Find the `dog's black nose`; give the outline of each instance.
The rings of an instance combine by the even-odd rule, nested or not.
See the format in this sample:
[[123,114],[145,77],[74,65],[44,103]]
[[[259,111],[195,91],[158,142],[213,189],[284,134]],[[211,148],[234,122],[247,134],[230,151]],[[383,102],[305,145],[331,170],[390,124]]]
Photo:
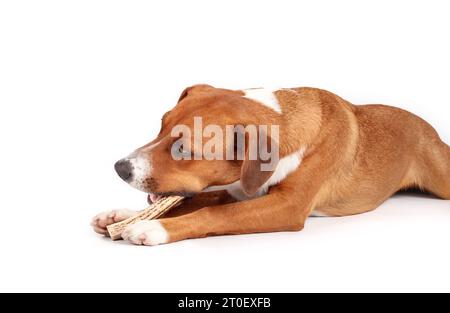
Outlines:
[[121,159],[123,160],[119,160],[114,166],[117,173],[124,181],[128,181],[131,180],[132,176],[133,167],[130,161],[126,159]]

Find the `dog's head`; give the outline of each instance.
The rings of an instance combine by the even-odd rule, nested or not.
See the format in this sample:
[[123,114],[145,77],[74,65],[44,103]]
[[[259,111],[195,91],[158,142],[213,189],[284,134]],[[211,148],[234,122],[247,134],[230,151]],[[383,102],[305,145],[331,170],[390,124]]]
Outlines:
[[[226,185],[240,180],[244,191],[250,195],[255,193],[269,178],[273,174],[273,170],[261,170],[261,165],[275,160],[262,160],[257,153],[256,158],[250,158],[248,147],[241,151],[239,146],[236,132],[231,136],[218,136],[219,133],[227,134],[227,125],[257,125],[262,123],[261,116],[273,123],[278,117],[276,113],[245,97],[243,92],[215,88],[207,85],[196,85],[183,91],[177,104],[174,108],[163,116],[161,129],[157,138],[116,163],[115,168],[120,177],[134,187],[149,194],[153,202],[160,196],[171,195],[178,195],[189,196],[200,192],[209,186]],[[274,142],[268,140],[269,145]],[[231,152],[234,157],[230,159]],[[257,136],[262,136],[260,131]],[[240,153],[243,157],[239,158]],[[268,132],[264,134],[269,136]]]

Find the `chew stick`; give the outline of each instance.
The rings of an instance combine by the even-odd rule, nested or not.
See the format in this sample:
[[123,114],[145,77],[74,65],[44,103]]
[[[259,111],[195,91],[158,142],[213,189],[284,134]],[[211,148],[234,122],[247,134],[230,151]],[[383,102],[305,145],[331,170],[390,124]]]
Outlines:
[[158,218],[170,209],[179,204],[184,198],[180,196],[168,196],[170,197],[165,197],[152,204],[146,209],[140,212],[136,215],[129,218],[123,221],[113,224],[107,226],[107,230],[112,240],[116,240],[121,239],[121,235],[124,230],[128,225],[133,224],[139,221],[144,220],[150,220]]

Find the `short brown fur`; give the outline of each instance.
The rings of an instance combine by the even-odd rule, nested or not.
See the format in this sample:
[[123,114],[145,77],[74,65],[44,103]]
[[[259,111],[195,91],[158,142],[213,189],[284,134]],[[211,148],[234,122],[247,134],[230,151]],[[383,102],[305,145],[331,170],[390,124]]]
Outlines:
[[[166,194],[183,192],[197,195],[159,220],[169,235],[169,242],[215,235],[301,230],[313,210],[327,216],[343,216],[362,213],[375,209],[389,197],[399,190],[415,187],[428,191],[443,199],[450,200],[450,149],[439,137],[435,130],[421,118],[398,108],[381,105],[368,105],[356,106],[327,91],[313,88],[282,89],[276,92],[283,114],[278,113],[252,100],[243,97],[244,92],[213,88],[207,85],[189,87],[183,93],[177,106],[164,117],[160,134],[154,142],[162,142],[152,154],[153,173],[148,188],[151,192]],[[192,126],[193,116],[202,116],[205,124],[251,124],[280,125],[280,157],[288,155],[303,147],[308,147],[301,166],[277,185],[270,188],[268,194],[248,201],[236,201],[224,192],[202,193],[203,188],[213,185],[224,185],[240,180],[243,162],[217,161],[173,161],[167,152],[174,139],[169,137],[172,127],[178,123]]]

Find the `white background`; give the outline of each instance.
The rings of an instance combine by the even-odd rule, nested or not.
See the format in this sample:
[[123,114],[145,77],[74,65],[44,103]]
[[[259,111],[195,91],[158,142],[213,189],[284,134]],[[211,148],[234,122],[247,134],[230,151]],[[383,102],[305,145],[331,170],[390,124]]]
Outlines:
[[448,1],[171,1],[16,1],[0,1],[0,192],[1,228],[0,289],[6,291],[435,291],[450,290],[450,202],[419,195],[404,194],[395,196],[374,212],[355,217],[311,219],[303,232],[208,238],[155,247],[136,247],[120,242],[111,242],[94,234],[89,227],[90,218],[100,211],[122,207],[144,209],[146,196],[123,183],[112,170],[114,162],[157,134],[162,114],[173,106],[183,88],[194,83],[207,83],[225,88],[314,86],[330,90],[354,103],[381,103],[397,105],[423,117],[436,128],[446,142],[450,143],[449,117],[450,25]]

